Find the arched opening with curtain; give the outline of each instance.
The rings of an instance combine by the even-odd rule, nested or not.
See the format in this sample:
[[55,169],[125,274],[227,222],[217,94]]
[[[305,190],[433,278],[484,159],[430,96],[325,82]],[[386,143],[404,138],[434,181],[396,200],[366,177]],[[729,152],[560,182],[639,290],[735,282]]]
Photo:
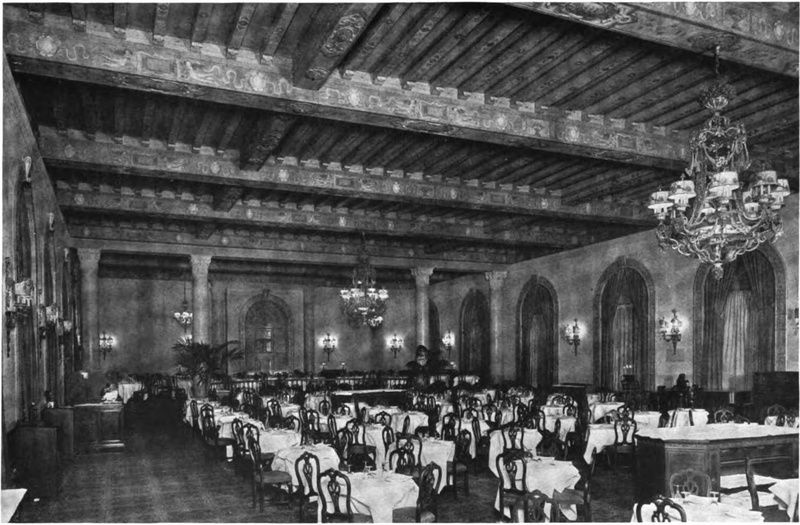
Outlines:
[[[35,243],[36,233],[33,198],[30,183],[24,181],[24,177],[20,174],[15,201],[14,248],[13,263],[14,281],[18,283],[27,280],[31,280],[35,291],[38,281],[37,274],[37,247]],[[40,399],[43,392],[40,367],[39,351],[36,339],[33,311],[16,319],[16,342],[17,377],[20,382],[18,391],[22,393],[21,407],[23,411],[30,401]],[[8,331],[4,336],[9,337]]]
[[441,330],[438,309],[433,301],[429,299],[428,304],[428,340],[425,344],[430,349],[439,349],[441,346]]
[[240,343],[244,350],[244,360],[238,362],[228,363],[230,367],[238,367],[243,370],[264,372],[275,371],[291,371],[295,366],[294,362],[292,320],[290,309],[284,301],[272,295],[263,293],[248,301],[240,311]]
[[753,373],[780,370],[785,355],[784,326],[779,320],[785,317],[785,280],[783,263],[772,247],[767,246],[743,255],[725,266],[722,278],[718,280],[712,276],[708,265],[700,266],[695,281],[695,338],[694,373],[695,381],[708,390],[743,391],[752,389]]
[[460,317],[460,339],[459,370],[463,373],[472,373],[480,376],[483,381],[488,381],[490,376],[489,333],[490,329],[489,304],[484,294],[478,290],[471,290],[462,302]]
[[520,294],[517,305],[517,362],[517,381],[526,384],[532,384],[538,387],[549,387],[558,381],[558,358],[557,354],[558,334],[558,311],[557,296],[554,288],[550,282],[540,277],[534,276],[527,283]]
[[610,390],[620,390],[623,375],[631,372],[642,388],[655,389],[655,359],[654,286],[652,278],[644,266],[631,258],[620,258],[609,266],[602,275],[595,289],[594,308],[594,352],[593,360],[595,385]]

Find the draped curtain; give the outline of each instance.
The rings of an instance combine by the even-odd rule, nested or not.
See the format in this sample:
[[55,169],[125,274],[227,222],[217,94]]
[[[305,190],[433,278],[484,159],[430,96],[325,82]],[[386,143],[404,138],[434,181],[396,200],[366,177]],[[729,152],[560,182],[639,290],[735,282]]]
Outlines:
[[[709,390],[719,390],[731,387],[742,390],[750,389],[752,382],[752,372],[773,370],[775,319],[775,276],[769,261],[758,251],[747,253],[725,266],[722,279],[716,280],[709,273],[705,280],[704,293],[703,341],[700,347],[702,369],[696,372],[702,384]],[[724,349],[727,325],[731,331],[733,326],[728,316],[736,314],[737,310],[729,310],[729,297],[749,289],[749,300],[744,303],[740,302],[730,303],[732,309],[734,304],[744,305],[747,310],[746,325],[740,323],[742,343],[746,349],[742,384],[730,385],[728,381],[723,381],[725,360]]]
[[460,334],[461,332],[461,341],[459,367],[462,372],[474,373],[480,375],[483,381],[488,381],[490,377],[489,334],[490,329],[489,322],[489,306],[485,296],[477,290],[473,290],[467,296],[462,304]]
[[722,346],[722,389],[733,391],[746,389],[746,382],[747,372],[750,367],[745,364],[746,357],[750,352],[748,334],[749,301],[750,292],[743,290],[735,290],[728,295],[724,309],[723,337]]
[[[635,376],[644,384],[650,384],[647,366],[645,343],[647,331],[648,294],[645,282],[641,275],[633,269],[625,267],[615,273],[607,280],[603,289],[601,303],[601,357],[600,364],[602,387],[614,390],[620,389],[619,381],[622,373],[621,365],[632,364]],[[615,322],[617,318],[618,308],[622,305],[627,305],[617,320],[617,334],[615,339]],[[627,361],[621,361],[622,355],[617,352],[620,347],[628,353]],[[624,342],[624,346],[618,346]]]
[[549,386],[547,379],[548,374],[546,353],[548,352],[547,341],[547,333],[549,331],[543,315],[536,314],[532,317],[529,335],[529,345],[530,351],[527,357],[528,365],[528,371],[527,382],[535,386]]
[[547,387],[554,383],[555,367],[556,335],[554,331],[554,304],[550,292],[543,286],[537,285],[529,289],[523,301],[519,313],[520,353],[518,379],[522,382],[534,384],[540,387]]

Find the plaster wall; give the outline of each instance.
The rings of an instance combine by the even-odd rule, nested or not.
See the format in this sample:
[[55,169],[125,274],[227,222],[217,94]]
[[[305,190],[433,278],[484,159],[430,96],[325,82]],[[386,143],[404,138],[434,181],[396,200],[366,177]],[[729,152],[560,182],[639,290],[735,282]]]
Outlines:
[[[454,362],[458,370],[462,370],[460,359],[461,340],[460,329],[460,317],[463,300],[471,290],[476,289],[483,293],[489,302],[490,292],[488,282],[483,274],[474,275],[442,282],[431,286],[429,296],[436,305],[438,310],[440,323],[440,332],[443,336],[449,329],[454,333],[455,341],[450,360]],[[504,322],[503,331],[507,329]]]

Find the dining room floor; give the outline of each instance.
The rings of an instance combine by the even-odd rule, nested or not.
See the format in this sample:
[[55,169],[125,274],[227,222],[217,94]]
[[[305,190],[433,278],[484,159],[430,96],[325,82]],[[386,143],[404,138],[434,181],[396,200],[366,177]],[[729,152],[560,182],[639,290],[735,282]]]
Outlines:
[[[230,463],[205,459],[202,442],[177,421],[178,407],[170,400],[153,400],[141,406],[128,405],[126,410],[127,444],[125,451],[79,455],[64,468],[61,489],[57,497],[37,500],[26,497],[14,517],[15,522],[298,522],[298,509],[278,502],[266,502],[264,512],[252,507],[250,484],[235,472]],[[498,482],[485,465],[469,478],[470,495],[459,492],[457,500],[448,488],[439,497],[439,522],[495,522],[500,520],[492,507]],[[620,468],[615,472],[601,464],[596,471],[592,485],[592,512],[594,522],[629,522],[632,516],[634,481],[631,472]]]

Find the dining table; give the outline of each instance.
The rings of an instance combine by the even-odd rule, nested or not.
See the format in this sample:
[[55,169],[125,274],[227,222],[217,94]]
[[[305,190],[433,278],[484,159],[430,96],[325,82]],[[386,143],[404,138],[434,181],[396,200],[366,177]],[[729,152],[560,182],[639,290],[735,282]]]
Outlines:
[[[573,488],[580,479],[580,471],[569,461],[562,461],[549,457],[538,457],[534,456],[516,460],[526,462],[525,477],[526,487],[528,491],[538,490],[552,498],[554,491],[562,491],[569,488]],[[560,509],[565,518],[569,521],[574,521],[577,517],[575,506],[561,506]],[[511,511],[508,506],[501,510],[507,518],[511,518]],[[499,500],[499,487],[494,504],[496,510],[500,511]],[[546,516],[550,514],[548,504],[545,509]]]
[[[356,514],[371,516],[373,523],[393,523],[393,510],[403,508],[415,508],[419,492],[418,487],[411,476],[380,470],[355,473],[344,473],[350,480],[352,510]],[[318,522],[321,522],[322,505],[318,505]],[[344,485],[340,484],[344,493]],[[327,498],[327,490],[323,493]]]
[[120,382],[117,386],[117,390],[119,395],[122,400],[123,404],[128,402],[133,396],[134,392],[140,391],[144,389],[144,384],[140,382]]
[[603,418],[611,412],[616,410],[624,405],[624,403],[615,401],[609,402],[598,402],[600,401],[588,404],[591,414],[592,419],[591,422],[595,422]]
[[[442,479],[439,484],[439,493],[448,485],[448,463],[453,461],[455,454],[455,442],[430,437],[421,439],[420,466],[423,468],[430,463],[435,463],[440,467],[442,474]],[[388,453],[390,454],[396,447],[396,443],[389,447]]]
[[568,434],[571,432],[575,431],[577,423],[577,418],[574,416],[561,414],[550,416],[546,415],[543,421],[544,429],[551,431],[555,431],[556,421],[560,421],[559,433],[558,437],[560,441],[565,441]]
[[[336,452],[331,446],[321,443],[309,445],[297,445],[291,446],[277,450],[271,465],[272,470],[285,472],[289,473],[292,479],[293,490],[300,486],[300,482],[297,477],[297,472],[295,467],[297,459],[307,451],[316,456],[319,462],[319,471],[313,472],[314,480],[319,473],[331,468],[338,468],[339,464],[339,458]],[[309,487],[305,487],[305,494]]]
[[708,422],[708,412],[704,409],[696,409],[678,408],[669,412],[670,419],[669,420],[668,426],[673,427],[696,426],[705,426]]
[[[764,517],[761,512],[750,510],[750,498],[731,498],[724,495],[720,498],[699,496],[690,494],[685,497],[676,496],[670,499],[683,508],[688,522],[764,522]],[[643,521],[650,522],[656,508],[654,503],[642,504],[641,515]],[[681,521],[680,514],[670,507],[666,507],[666,514],[674,521]],[[633,508],[632,522],[638,521],[636,514],[636,503]]]
[[[456,420],[456,430],[458,434],[462,430],[467,430],[471,437],[469,451],[470,457],[475,458],[477,453],[477,449],[476,444],[477,440],[473,430],[472,419],[464,419]],[[479,418],[477,418],[481,435],[477,437],[479,438],[488,434],[487,433],[491,428],[487,422]],[[437,425],[437,431],[441,436],[442,430],[442,425],[441,421]]]
[[[784,421],[783,425],[788,427],[795,428],[800,428],[800,418],[797,417],[793,418],[785,418],[784,416]],[[772,415],[770,416],[766,416],[764,420],[764,425],[777,426],[779,416]]]
[[267,429],[260,431],[259,437],[259,443],[262,453],[271,452],[276,452],[286,448],[300,445],[302,436],[300,432],[288,429]]
[[780,509],[786,512],[790,520],[797,521],[794,517],[798,515],[798,488],[800,485],[800,479],[793,478],[779,480],[768,489],[773,495],[775,501]]

